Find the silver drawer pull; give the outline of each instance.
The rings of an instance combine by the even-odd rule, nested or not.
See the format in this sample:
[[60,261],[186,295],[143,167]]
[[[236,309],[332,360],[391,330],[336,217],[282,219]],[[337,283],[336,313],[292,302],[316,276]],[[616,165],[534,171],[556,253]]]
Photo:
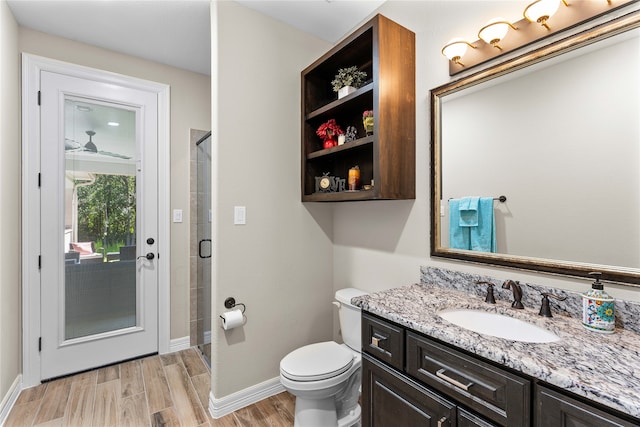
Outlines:
[[371,336],[371,345],[375,347],[379,347],[380,344],[386,340],[386,338],[384,337]]
[[448,423],[447,417],[443,417],[438,421],[437,426],[438,427],[444,427],[445,424],[443,423]]
[[453,385],[466,391],[468,391],[469,387],[473,385],[473,382],[468,382],[466,385],[444,374],[445,371],[446,373],[446,369],[442,368],[444,369],[441,369],[436,372],[436,376],[444,380]]

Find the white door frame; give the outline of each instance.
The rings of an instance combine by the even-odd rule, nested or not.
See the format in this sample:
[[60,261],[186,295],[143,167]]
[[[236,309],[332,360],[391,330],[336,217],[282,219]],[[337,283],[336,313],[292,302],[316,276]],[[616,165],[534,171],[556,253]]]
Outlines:
[[23,369],[22,384],[24,388],[37,385],[41,381],[39,345],[41,313],[39,256],[40,248],[40,192],[39,188],[40,158],[40,108],[38,104],[38,93],[40,89],[40,71],[47,71],[157,93],[158,99],[158,247],[158,255],[163,260],[158,266],[158,350],[160,354],[169,352],[170,330],[170,174],[170,87],[166,85],[29,54],[23,53],[22,58],[22,275],[22,312],[23,330],[22,351]]

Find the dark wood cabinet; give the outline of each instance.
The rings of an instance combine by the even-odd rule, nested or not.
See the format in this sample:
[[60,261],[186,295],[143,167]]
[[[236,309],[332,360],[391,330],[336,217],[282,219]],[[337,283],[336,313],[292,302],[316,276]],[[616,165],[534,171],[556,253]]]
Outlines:
[[[407,29],[381,15],[377,15],[307,68],[301,72],[302,88],[302,160],[301,171],[302,201],[348,201],[382,199],[415,199],[415,34]],[[331,83],[339,69],[353,66],[367,73],[367,80],[364,85],[345,97],[338,100]],[[335,120],[345,132],[348,126],[354,126],[357,131],[357,139],[328,149],[323,149],[323,141],[316,134],[317,127],[331,119]],[[316,178],[326,173],[347,180],[349,169],[358,165],[360,172],[360,187],[355,191],[325,192],[316,191]],[[367,135],[363,125],[363,113],[368,110],[374,110],[374,129],[372,135]],[[361,187],[372,183],[373,187],[367,191]]]
[[[472,406],[462,406],[460,396],[450,395],[420,378],[411,378],[411,364],[416,365],[409,353],[416,353],[414,340],[408,338],[416,335],[400,326],[365,312],[362,315],[363,378],[362,391],[362,427],[384,426],[483,427],[494,427],[507,424],[492,424],[490,418],[474,412],[474,406],[483,401],[482,397],[474,397],[465,401]],[[473,376],[482,375],[482,387],[493,387],[494,391],[493,396],[504,396],[504,392],[496,390],[506,383],[504,377],[492,379],[496,371],[481,370]],[[504,422],[507,411],[491,405],[506,400],[499,397],[484,404],[492,407],[504,417],[496,417]],[[474,364],[463,366],[475,370],[481,365]],[[457,373],[461,373],[460,366],[456,366]],[[521,426],[515,422],[508,425]],[[465,392],[468,397],[473,395]]]
[[367,403],[362,412],[362,426],[381,427],[397,426],[408,427],[456,427],[456,405],[415,382],[410,381],[371,357],[365,354],[362,361],[363,377],[363,398]]
[[640,427],[640,420],[554,388],[539,380],[535,380],[464,351],[367,312],[362,312],[362,364],[363,368],[362,401],[362,427],[380,426],[489,427]]
[[561,426],[572,427],[619,427],[638,426],[639,424],[624,420],[608,413],[544,386],[539,385],[536,389],[536,411],[535,418],[537,427]]

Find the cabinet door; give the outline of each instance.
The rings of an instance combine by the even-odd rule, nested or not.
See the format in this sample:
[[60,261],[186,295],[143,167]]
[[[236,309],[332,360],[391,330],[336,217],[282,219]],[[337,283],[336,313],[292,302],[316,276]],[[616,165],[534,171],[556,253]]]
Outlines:
[[498,425],[489,422],[461,408],[458,408],[458,427],[498,427]]
[[453,427],[457,425],[455,404],[445,399],[376,361],[365,354],[362,359],[363,379],[362,398],[363,402],[362,427],[387,427],[391,426],[414,427]]
[[542,386],[537,386],[535,424],[538,427],[547,427],[551,426],[566,427],[617,427],[638,426],[639,424],[626,421],[557,392]]

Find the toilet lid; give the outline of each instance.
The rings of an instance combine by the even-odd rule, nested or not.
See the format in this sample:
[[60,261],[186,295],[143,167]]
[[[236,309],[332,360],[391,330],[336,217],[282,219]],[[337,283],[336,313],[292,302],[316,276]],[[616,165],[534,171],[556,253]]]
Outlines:
[[283,358],[280,363],[280,369],[282,374],[289,379],[297,381],[315,381],[333,377],[341,374],[349,369],[353,363],[353,353],[345,347],[340,345],[332,341],[328,341],[309,345],[296,349]]

